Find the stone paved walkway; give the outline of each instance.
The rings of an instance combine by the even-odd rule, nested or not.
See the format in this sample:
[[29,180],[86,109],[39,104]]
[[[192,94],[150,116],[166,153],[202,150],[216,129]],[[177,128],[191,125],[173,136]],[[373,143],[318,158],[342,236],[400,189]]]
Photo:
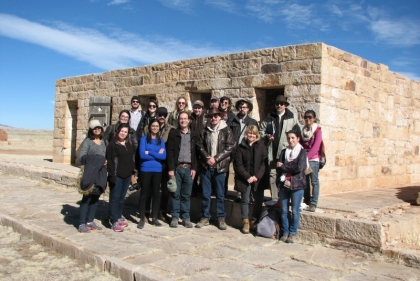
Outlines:
[[[82,198],[76,191],[59,187],[44,186],[0,174],[0,221],[2,225],[9,226],[18,232],[58,252],[105,270],[124,280],[211,280],[400,280],[420,280],[420,269],[385,262],[380,255],[374,256],[354,250],[342,251],[318,246],[311,246],[296,244],[287,244],[264,238],[241,234],[239,230],[231,227],[222,232],[212,225],[202,229],[187,229],[181,226],[172,230],[166,223],[161,229],[147,224],[143,230],[136,229],[136,212],[127,208],[125,215],[129,219],[129,225],[123,233],[116,233],[107,228],[102,231],[88,234],[77,233],[78,215],[78,201]],[[98,221],[106,215],[107,203],[101,200],[97,215]]]

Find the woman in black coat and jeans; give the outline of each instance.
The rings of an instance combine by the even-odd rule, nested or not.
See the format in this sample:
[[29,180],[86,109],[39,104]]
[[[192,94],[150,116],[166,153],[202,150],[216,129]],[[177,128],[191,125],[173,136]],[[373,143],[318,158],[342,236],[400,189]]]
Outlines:
[[249,125],[244,133],[244,138],[237,148],[234,162],[235,176],[235,190],[241,192],[241,213],[243,220],[243,227],[242,232],[245,234],[249,233],[250,229],[250,222],[248,218],[249,202],[252,187],[256,198],[256,200],[251,222],[251,229],[254,228],[261,211],[264,194],[264,188],[261,183],[264,175],[268,157],[266,147],[260,139],[260,136],[258,127],[254,125]]

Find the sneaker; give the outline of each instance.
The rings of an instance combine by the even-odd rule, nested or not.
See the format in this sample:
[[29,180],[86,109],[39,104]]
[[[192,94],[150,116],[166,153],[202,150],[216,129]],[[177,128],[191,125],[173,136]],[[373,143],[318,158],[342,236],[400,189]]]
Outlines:
[[225,218],[218,218],[218,228],[221,230],[226,230],[227,228],[227,226],[225,222]]
[[128,223],[124,220],[126,219],[120,218],[118,220],[118,224],[122,227],[124,228],[128,226]]
[[145,223],[145,219],[140,219],[139,224],[138,222],[137,228],[142,229],[144,228]]
[[286,240],[286,243],[294,243],[294,240],[296,235],[294,234],[289,234],[289,235]]
[[182,225],[187,228],[192,228],[193,226],[190,220],[188,219],[182,221]]
[[205,226],[208,226],[209,224],[209,218],[202,217],[199,222],[194,226],[197,228],[201,228]]
[[174,228],[178,227],[178,219],[176,218],[172,218],[172,219],[169,225],[170,227]]
[[288,234],[284,235],[280,238],[280,242],[281,241],[285,243],[287,242],[288,235],[286,235]]
[[311,212],[315,212],[316,208],[316,205],[310,204],[308,208],[307,207],[306,211]]
[[86,227],[90,230],[102,230],[102,227],[99,227],[98,224],[97,226],[95,222],[88,222],[86,225]]
[[116,232],[121,232],[125,229],[121,226],[120,226],[118,222],[115,222],[114,224],[113,222],[112,229],[113,230]]
[[155,227],[160,227],[163,225],[157,220],[159,219],[154,218],[153,220],[152,218],[151,224],[157,226]]
[[78,228],[78,231],[81,233],[88,233],[91,231],[87,228],[86,224],[80,224]]

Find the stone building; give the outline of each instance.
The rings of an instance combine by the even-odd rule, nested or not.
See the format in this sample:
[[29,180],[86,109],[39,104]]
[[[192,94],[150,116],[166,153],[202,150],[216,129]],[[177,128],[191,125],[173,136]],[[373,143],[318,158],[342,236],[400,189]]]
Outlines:
[[74,163],[77,155],[77,149],[86,135],[89,119],[99,117],[105,124],[117,121],[119,110],[130,108],[130,98],[134,95],[140,95],[143,109],[150,98],[157,98],[161,105],[173,111],[176,98],[183,95],[192,103],[199,98],[208,104],[211,95],[231,97],[234,102],[240,98],[249,98],[254,104],[253,118],[261,121],[273,107],[273,101],[277,95],[285,95],[290,103],[289,108],[299,116],[300,123],[304,124],[302,117],[306,108],[317,111],[318,122],[322,126],[327,155],[327,164],[320,174],[322,194],[409,184],[420,182],[420,83],[388,70],[386,65],[372,63],[362,58],[322,43],[316,43],[257,50],[239,53],[214,56],[111,71],[103,73],[60,79],[56,83],[53,162]]

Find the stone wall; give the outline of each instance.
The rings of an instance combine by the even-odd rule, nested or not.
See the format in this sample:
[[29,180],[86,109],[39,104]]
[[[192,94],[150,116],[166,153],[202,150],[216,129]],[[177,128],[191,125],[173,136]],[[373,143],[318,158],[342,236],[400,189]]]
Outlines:
[[355,190],[402,185],[420,182],[420,158],[419,154],[420,136],[420,83],[409,79],[399,74],[390,72],[385,65],[372,63],[362,58],[324,44],[323,48],[322,73],[322,82],[320,100],[320,120],[323,130],[323,135],[326,145],[328,160],[326,168],[320,174],[323,193],[334,193]]
[[268,108],[273,108],[271,91],[281,91],[289,100],[291,110],[298,115],[299,121],[303,124],[302,116],[306,109],[314,109],[324,130],[328,164],[320,173],[322,193],[335,193],[341,191],[387,186],[420,181],[418,163],[420,126],[419,113],[414,109],[419,107],[419,83],[389,72],[386,66],[374,64],[363,59],[321,43],[266,49],[179,61],[107,72],[99,74],[61,79],[56,82],[56,93],[54,133],[54,162],[72,163],[77,155],[77,149],[86,135],[89,116],[89,98],[93,96],[112,96],[112,122],[116,121],[120,110],[129,108],[131,96],[137,95],[143,98],[156,97],[161,105],[173,110],[177,97],[184,95],[190,103],[202,96],[230,96],[234,102],[241,98],[249,98],[254,104],[253,118],[260,120],[266,116]]

